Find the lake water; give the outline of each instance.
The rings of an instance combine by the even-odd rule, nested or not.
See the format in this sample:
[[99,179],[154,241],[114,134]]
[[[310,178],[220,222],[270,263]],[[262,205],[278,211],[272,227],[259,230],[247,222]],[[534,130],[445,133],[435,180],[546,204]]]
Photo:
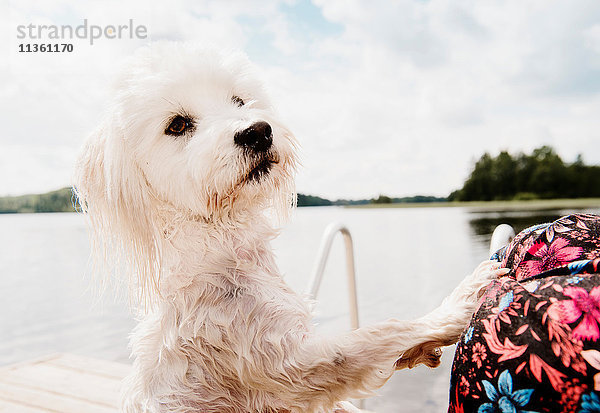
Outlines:
[[[298,209],[292,221],[282,229],[281,235],[274,243],[280,268],[289,284],[300,293],[306,289],[324,228],[332,221],[339,221],[347,225],[354,239],[361,326],[391,317],[404,319],[418,317],[433,309],[481,261],[486,259],[491,233],[498,223],[509,223],[518,230],[535,223],[550,221],[575,210],[551,210],[540,212],[479,212],[463,208],[349,209],[332,207]],[[124,300],[118,299],[109,291],[100,298],[94,292],[93,283],[85,277],[89,248],[85,224],[81,216],[74,214],[22,214],[0,216],[0,365],[18,362],[54,352],[68,352],[121,362],[128,362],[127,336],[135,324]],[[398,372],[379,392],[380,396],[367,401],[366,408],[382,413],[415,412],[441,412],[447,409],[449,375],[454,349],[450,347],[444,351],[442,365],[434,370],[423,367]],[[341,239],[334,243],[318,298],[316,322],[320,331],[327,334],[345,331],[349,326],[343,250]],[[600,207],[577,212],[600,213]]]

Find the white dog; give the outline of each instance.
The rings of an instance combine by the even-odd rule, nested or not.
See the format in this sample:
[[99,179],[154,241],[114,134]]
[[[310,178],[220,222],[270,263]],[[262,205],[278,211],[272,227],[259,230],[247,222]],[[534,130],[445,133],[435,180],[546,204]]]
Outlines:
[[251,412],[256,413],[354,411],[344,400],[363,397],[384,384],[395,370],[421,363],[434,367],[439,364],[438,347],[456,342],[475,308],[479,290],[500,273],[491,262],[484,263],[435,310],[415,321],[390,320],[330,339],[314,335],[308,303],[285,284],[275,263],[269,241],[277,235],[264,211],[271,210],[283,218],[294,205],[295,139],[279,120],[249,62],[239,54],[223,54],[186,45],[160,43],[138,51],[118,79],[113,103],[103,124],[88,141],[77,166],[76,189],[82,209],[90,218],[96,263],[109,263],[113,272],[123,271],[131,276],[136,296],[142,298],[144,313],[131,338],[134,365],[133,374],[127,379],[122,404],[123,412]]

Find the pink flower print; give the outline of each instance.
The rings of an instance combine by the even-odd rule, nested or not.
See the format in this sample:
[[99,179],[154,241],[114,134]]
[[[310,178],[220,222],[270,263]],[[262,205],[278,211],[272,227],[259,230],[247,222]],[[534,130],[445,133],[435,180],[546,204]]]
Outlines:
[[473,348],[472,361],[476,363],[478,368],[481,368],[483,362],[487,357],[486,350],[484,346],[480,343],[476,342]]
[[539,241],[532,245],[528,252],[535,258],[524,261],[518,267],[522,267],[517,270],[517,279],[522,279],[529,275],[535,275],[551,269],[559,267],[564,265],[579,258],[583,250],[581,247],[577,247],[569,246],[568,241],[562,238],[557,238],[549,245],[541,241]]
[[589,293],[584,288],[578,287],[565,287],[562,294],[572,298],[571,300],[564,300],[553,303],[548,309],[549,314],[563,323],[574,323],[583,316],[582,320],[573,330],[572,335],[575,339],[596,341],[600,336],[600,331],[598,325],[600,318],[600,286],[592,289]]
[[461,381],[459,384],[459,391],[461,395],[466,396],[469,394],[470,387],[470,383],[469,382],[466,378],[465,376],[461,376]]

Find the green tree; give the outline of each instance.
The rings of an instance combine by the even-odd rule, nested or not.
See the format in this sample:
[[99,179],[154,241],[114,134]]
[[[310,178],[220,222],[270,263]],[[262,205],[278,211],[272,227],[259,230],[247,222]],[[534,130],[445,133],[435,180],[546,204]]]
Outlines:
[[447,199],[462,201],[506,199],[521,199],[577,197],[600,197],[600,166],[586,166],[580,154],[573,164],[566,164],[551,146],[542,146],[534,150],[530,155],[522,153],[512,156],[507,151],[502,151],[495,158],[485,152],[474,165],[473,169],[462,188],[451,193]]
[[379,195],[379,197],[370,201],[374,204],[391,204],[392,202],[392,198],[389,197],[384,195]]
[[516,184],[516,167],[517,163],[508,152],[502,151],[493,161],[491,167],[491,178],[494,191],[493,199],[511,199],[517,191]]
[[492,200],[494,191],[493,185],[494,181],[492,173],[493,159],[486,151],[482,156],[475,164],[474,168],[460,192],[459,200],[463,201],[482,200]]
[[535,166],[530,177],[529,185],[532,192],[537,194],[543,198],[550,198],[565,197],[565,193],[568,185],[568,180],[566,167],[559,155],[555,153],[554,149],[548,146],[543,146],[534,150],[532,156],[535,161]]

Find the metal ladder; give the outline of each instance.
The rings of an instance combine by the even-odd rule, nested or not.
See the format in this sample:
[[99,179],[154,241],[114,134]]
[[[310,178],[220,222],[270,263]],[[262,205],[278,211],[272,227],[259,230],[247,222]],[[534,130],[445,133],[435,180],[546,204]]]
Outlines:
[[[309,299],[314,301],[316,299],[334,238],[337,233],[341,233],[344,241],[345,249],[348,291],[348,295],[350,311],[350,323],[353,330],[359,328],[358,307],[356,287],[355,264],[352,237],[347,227],[341,223],[337,222],[333,222],[326,227],[319,249],[316,262],[309,284],[306,294]],[[364,399],[355,401],[359,409],[364,409]]]
[[[334,238],[338,232],[342,234],[345,247],[346,267],[348,287],[348,294],[350,313],[350,323],[353,330],[359,328],[358,306],[356,284],[356,276],[354,256],[353,243],[351,235],[348,229],[344,224],[337,222],[333,222],[327,226],[324,232],[319,249],[315,266],[311,276],[308,288],[306,294],[310,300],[316,300],[317,295],[323,278],[325,268]],[[515,236],[515,232],[511,225],[504,224],[500,224],[495,229],[492,235],[489,252],[490,256],[503,246],[508,244]],[[364,409],[364,398],[357,402],[360,409]]]
[[[350,311],[350,320],[351,328],[355,329],[359,328],[358,306],[356,287],[356,275],[352,237],[348,229],[344,224],[337,222],[333,222],[327,226],[324,232],[318,252],[316,264],[312,273],[306,295],[311,300],[315,300],[317,296],[323,277],[325,268],[334,238],[338,232],[342,234],[345,246],[346,264],[348,288],[348,295]],[[515,232],[511,225],[501,224],[495,228],[491,238],[489,253],[490,256],[499,249],[510,242],[515,236]]]
[[317,257],[318,257],[310,280],[306,295],[311,300],[315,300],[322,280],[327,261],[335,235],[339,232],[342,234],[344,240],[346,259],[346,264],[348,288],[348,294],[350,309],[350,318],[351,328],[355,329],[359,328],[358,308],[356,287],[354,254],[352,237],[347,227],[341,223],[337,222],[333,222],[326,227],[321,243]]
[[512,226],[505,224],[499,224],[495,229],[492,235],[490,243],[489,256],[491,256],[501,248],[504,246],[509,244],[515,236],[515,232]]

